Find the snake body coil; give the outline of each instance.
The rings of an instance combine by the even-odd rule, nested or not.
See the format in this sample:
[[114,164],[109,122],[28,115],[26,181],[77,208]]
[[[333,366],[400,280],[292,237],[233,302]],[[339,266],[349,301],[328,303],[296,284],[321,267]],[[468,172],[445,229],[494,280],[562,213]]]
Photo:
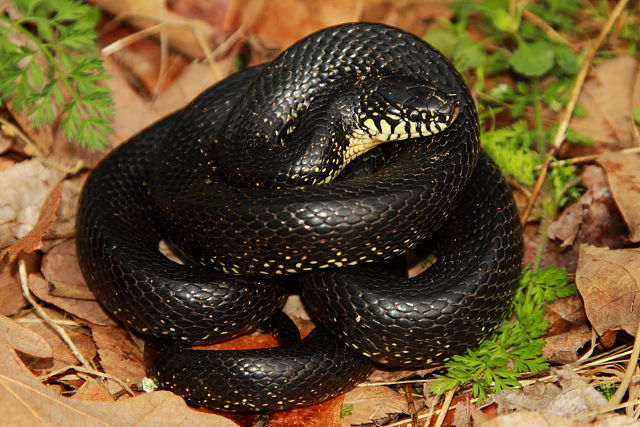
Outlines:
[[[325,29],[298,42],[269,64],[240,72],[211,87],[180,112],[147,129],[111,153],[89,176],[81,197],[77,223],[79,259],[84,276],[101,303],[119,320],[148,337],[147,374],[195,405],[224,410],[253,411],[281,409],[316,403],[348,390],[372,372],[372,361],[399,366],[429,366],[478,343],[503,319],[518,279],[522,260],[522,235],[513,200],[497,168],[479,148],[477,119],[474,104],[460,76],[442,56],[425,42],[395,28],[374,24],[349,24]],[[249,331],[275,316],[285,297],[284,276],[299,276],[302,294],[311,313],[322,325],[303,340],[284,339],[280,348],[237,352],[195,351],[179,345],[216,342]],[[410,279],[393,276],[370,263],[396,257],[432,235],[437,243],[437,261],[423,273]],[[186,265],[173,264],[156,250],[161,239],[169,240],[190,262]]]

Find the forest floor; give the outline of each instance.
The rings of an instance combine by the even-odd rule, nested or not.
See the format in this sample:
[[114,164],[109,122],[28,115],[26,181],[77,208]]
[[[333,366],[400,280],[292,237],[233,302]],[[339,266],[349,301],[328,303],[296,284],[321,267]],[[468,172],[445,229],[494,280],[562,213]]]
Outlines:
[[[637,364],[640,342],[640,248],[640,6],[632,1],[559,0],[458,2],[431,0],[418,1],[188,0],[158,1],[90,0],[102,13],[97,30],[98,54],[108,75],[100,84],[113,102],[111,114],[104,105],[82,104],[82,108],[96,108],[101,119],[90,123],[81,113],[68,111],[70,131],[50,107],[29,110],[29,99],[20,101],[20,85],[0,108],[0,355],[0,408],[5,425],[242,425],[368,426],[445,425],[590,425],[607,426],[640,425],[640,369]],[[495,341],[496,361],[479,352],[437,371],[378,371],[353,391],[319,405],[273,414],[267,419],[252,415],[231,415],[189,408],[180,397],[166,391],[142,393],[143,363],[141,340],[114,322],[94,299],[79,270],[75,246],[75,218],[78,196],[88,173],[111,149],[159,119],[184,106],[201,91],[240,68],[268,61],[303,36],[335,23],[365,21],[389,23],[428,40],[450,57],[466,78],[478,103],[483,130],[482,143],[503,169],[517,201],[525,231],[526,274],[521,291],[527,307],[517,307],[524,341]],[[300,302],[293,297],[285,308],[303,331],[314,327]],[[27,1],[0,7],[1,16],[16,23],[27,15],[19,5]],[[273,345],[268,336],[251,335],[235,346]],[[526,330],[524,317],[539,315],[540,333]],[[11,43],[35,46],[24,34],[11,33]],[[47,60],[38,59],[28,71],[33,82]],[[45,40],[45,28],[35,25],[22,27]],[[12,31],[8,20],[0,20],[1,31]],[[55,93],[39,104],[54,105]],[[59,96],[69,98],[69,89]]]

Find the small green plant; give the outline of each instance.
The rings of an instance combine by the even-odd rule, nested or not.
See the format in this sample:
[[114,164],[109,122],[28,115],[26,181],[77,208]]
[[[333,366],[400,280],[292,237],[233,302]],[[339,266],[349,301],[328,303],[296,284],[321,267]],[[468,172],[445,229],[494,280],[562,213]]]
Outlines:
[[[600,20],[610,12],[606,2],[595,5],[585,0],[541,0],[534,2],[518,2],[511,0],[454,1],[450,6],[455,12],[454,19],[442,21],[440,26],[426,35],[426,39],[444,52],[464,75],[477,96],[480,116],[482,145],[505,173],[524,186],[532,186],[538,177],[542,164],[549,152],[557,129],[557,120],[552,115],[565,109],[585,52],[576,52],[567,40],[578,35],[582,21],[595,16]],[[503,323],[496,332],[476,349],[452,358],[444,367],[446,371],[431,387],[432,391],[441,393],[463,384],[470,383],[475,396],[482,400],[490,393],[519,386],[518,378],[522,372],[535,372],[547,368],[547,363],[542,357],[543,335],[549,324],[544,319],[545,303],[575,293],[565,272],[555,267],[539,269],[546,239],[541,237],[532,266],[525,269],[513,306],[516,320]],[[541,218],[540,235],[546,236],[549,225],[564,205],[578,196],[576,169],[571,163],[552,161],[546,175],[538,205]],[[627,43],[627,50],[636,51],[639,38],[633,31],[638,25],[632,19],[622,23],[620,34]],[[566,137],[569,142],[588,144],[591,140],[569,129]],[[584,117],[585,111],[578,105],[574,110],[575,115]],[[632,111],[634,119],[640,123],[640,113]]]
[[[506,0],[484,0],[480,1],[457,1],[450,5],[456,13],[455,21],[443,21],[441,27],[427,34],[426,39],[440,48],[454,61],[454,65],[467,76],[478,96],[482,129],[481,140],[484,147],[505,173],[524,185],[532,185],[536,178],[538,167],[547,152],[555,130],[554,126],[545,126],[544,108],[555,113],[561,111],[566,104],[576,74],[580,68],[581,54],[574,52],[556,30],[567,33],[576,32],[578,28],[577,19],[588,4],[583,0],[543,0],[536,2],[527,2],[524,8],[517,2]],[[566,168],[561,174],[555,174],[554,186],[563,188],[575,178]],[[511,118],[520,119],[514,123],[496,128],[493,121],[503,111],[508,112]],[[589,139],[570,131],[569,141],[587,143]],[[546,31],[531,22],[546,22]],[[575,192],[565,192],[565,196],[576,196]],[[576,114],[585,114],[579,107]],[[565,180],[559,183],[559,177]]]
[[349,405],[344,405],[341,407],[340,416],[341,419],[346,417],[347,416],[352,415],[353,407],[353,405],[351,404]]
[[541,269],[535,273],[529,268],[525,269],[520,285],[512,304],[516,319],[511,322],[504,322],[492,336],[482,342],[477,349],[469,350],[463,355],[453,356],[451,360],[445,363],[446,375],[437,377],[438,381],[431,384],[431,392],[443,393],[461,384],[471,383],[474,396],[481,400],[485,399],[488,394],[519,386],[518,378],[522,372],[537,372],[548,367],[547,363],[541,355],[544,342],[542,336],[550,324],[544,319],[545,303],[575,294],[575,289],[570,283],[566,272],[554,266]]
[[25,110],[34,127],[42,127],[60,118],[60,125],[67,137],[93,149],[104,147],[108,135],[112,133],[111,120],[113,113],[110,91],[97,83],[106,77],[95,40],[97,36],[95,30],[99,17],[98,9],[74,0],[15,0],[10,12],[0,13],[0,102],[9,102],[16,111]]
[[599,385],[595,388],[608,400],[609,400],[611,399],[615,393],[617,389],[617,384],[613,383],[604,383]]

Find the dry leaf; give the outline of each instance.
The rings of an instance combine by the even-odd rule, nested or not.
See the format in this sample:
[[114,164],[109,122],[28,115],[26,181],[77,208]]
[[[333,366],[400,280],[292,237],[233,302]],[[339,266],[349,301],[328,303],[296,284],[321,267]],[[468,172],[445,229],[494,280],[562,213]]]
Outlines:
[[126,45],[119,41],[126,37],[135,37],[135,29],[123,22],[114,27],[114,21],[106,22],[99,30],[100,34],[99,42],[100,48],[104,48],[114,43],[117,49],[108,55],[103,51],[103,55],[109,56],[118,64],[131,75],[129,81],[149,98],[157,96],[165,90],[190,62],[186,57],[173,50],[168,50],[164,70],[161,58],[162,50],[161,43],[154,37],[145,37],[137,40],[133,43]]
[[640,175],[637,174],[640,169],[640,155],[609,152],[598,158],[598,162],[603,166],[607,173],[610,188],[617,205],[624,218],[627,225],[630,231],[629,239],[633,242],[640,242]]
[[37,297],[60,308],[66,312],[74,315],[89,322],[99,325],[111,326],[115,323],[96,301],[81,300],[69,298],[63,298],[54,296],[50,294],[50,286],[48,281],[38,274],[29,274],[29,288]]
[[4,316],[0,316],[0,337],[10,346],[24,353],[34,357],[43,358],[50,358],[54,355],[50,346],[41,336],[29,329],[21,325],[17,322]]
[[640,249],[625,249],[611,250],[607,248],[598,248],[588,245],[582,245],[578,267],[576,274],[576,286],[584,301],[585,310],[590,323],[599,335],[609,331],[623,330],[634,337],[640,320],[640,308],[635,305],[640,299]]
[[82,274],[77,260],[75,239],[68,239],[51,248],[44,256],[42,260],[41,273],[53,287],[51,295],[68,298],[95,300],[94,294],[89,290]]
[[499,413],[509,412],[513,410],[533,410],[562,417],[578,418],[590,413],[607,403],[607,399],[601,394],[588,384],[586,380],[578,376],[570,367],[551,370],[554,375],[558,376],[560,387],[554,384],[535,383],[530,386],[524,387],[522,391],[516,390],[508,390],[495,394],[491,399],[499,405]]
[[631,116],[632,108],[640,105],[640,73],[638,61],[630,56],[621,55],[601,64],[595,68],[584,86],[578,101],[587,111],[587,116],[583,118],[573,117],[570,123],[571,128],[581,134],[587,135],[593,139],[598,147],[602,145],[610,149],[630,147],[638,144],[638,141],[634,141],[633,130],[634,125]]
[[114,15],[127,17],[127,22],[137,29],[149,28],[160,23],[165,23],[164,29],[168,40],[171,46],[191,58],[200,58],[205,55],[198,41],[197,34],[205,43],[209,43],[219,35],[215,28],[200,19],[188,19],[165,8],[165,2],[156,2],[132,0],[91,0],[92,3]]
[[545,318],[550,322],[550,326],[547,330],[547,334],[543,348],[543,357],[555,363],[565,364],[575,362],[579,357],[578,352],[591,338],[591,329],[586,325],[587,320],[582,301],[580,297],[575,296],[560,299],[548,304]]
[[516,427],[520,426],[533,427],[579,427],[584,426],[584,423],[555,415],[547,413],[528,411],[523,410],[504,415],[501,415],[478,425],[484,427]]
[[[586,243],[597,246],[606,246],[612,248],[620,248],[626,244],[623,236],[627,233],[627,229],[612,198],[603,169],[594,165],[586,166],[581,174],[582,182],[587,190],[579,200],[565,208],[557,220],[551,224],[548,235],[550,239],[544,257],[544,263],[556,265],[570,272],[575,272],[578,260],[579,248],[582,243]],[[537,241],[532,248],[534,253],[537,246]],[[537,233],[537,227],[533,230]]]
[[283,427],[294,426],[317,427],[340,427],[341,423],[340,416],[340,412],[343,405],[343,395],[316,405],[284,411],[276,412],[268,423],[270,427]]
[[[104,327],[92,326],[92,335],[97,347],[100,358],[100,363],[106,373],[108,373],[122,380],[129,385],[136,384],[140,384],[142,379],[145,375],[143,354],[124,329],[115,327]],[[115,393],[121,390],[120,385],[109,380],[109,388],[111,393]]]
[[[241,27],[245,28],[258,37],[268,48],[278,50],[285,48],[302,38],[322,28],[341,23],[357,21],[362,15],[364,2],[358,1],[351,2],[342,0],[312,0],[303,2],[298,0],[282,0],[275,2],[267,2],[260,0],[235,0],[229,6],[225,27],[226,32],[232,32]],[[265,19],[266,15],[270,19]]]
[[85,381],[69,399],[88,401],[115,401],[111,395],[104,387],[100,385],[95,381]]
[[[78,364],[77,360],[70,350],[68,344],[63,341],[59,334],[34,313],[21,317],[22,324],[39,336],[46,342],[53,352],[51,358],[46,359],[36,358],[26,355],[22,355],[23,362],[27,364],[31,370],[41,375],[45,375],[54,370]],[[68,324],[68,318],[56,311],[44,308],[45,312],[56,322],[63,322],[61,326],[65,329],[69,337],[74,343],[80,352],[88,359],[94,358],[97,354],[94,344],[87,330],[78,325]]]
[[83,173],[63,181],[62,196],[60,205],[57,212],[57,218],[50,228],[47,234],[42,251],[46,252],[52,247],[71,237],[75,236],[75,223],[77,210],[77,206],[81,189],[88,175]]
[[13,351],[5,344],[0,342],[0,409],[3,424],[12,426],[41,425],[90,426],[161,426],[172,425],[209,426],[237,426],[222,416],[200,413],[188,408],[182,399],[169,392],[161,391],[143,395],[117,402],[99,402],[74,400],[61,397],[44,386],[30,373]]
[[591,340],[592,333],[590,328],[585,325],[570,331],[544,338],[545,342],[542,352],[542,356],[553,363],[564,364],[575,363],[579,358],[578,350]]
[[43,247],[42,239],[56,218],[56,214],[62,195],[62,180],[57,183],[47,196],[40,209],[38,219],[33,228],[24,236],[14,243],[4,252],[0,253],[0,262],[6,256],[7,263],[13,263],[17,256],[23,253],[31,253]]
[[11,167],[0,172],[0,181],[3,185],[2,196],[2,208],[0,212],[0,246],[5,246],[23,237],[32,230],[38,219],[41,207],[45,199],[60,180],[62,173],[46,166],[38,159],[24,160]]
[[453,12],[448,6],[454,0],[428,0],[424,1],[406,0],[397,0],[393,2],[386,0],[371,0],[366,3],[361,20],[368,22],[380,22],[391,25],[397,26],[420,37],[426,33],[430,25],[436,22],[440,19],[446,19],[452,16]]
[[27,303],[22,293],[21,288],[16,276],[17,265],[11,265],[4,263],[0,263],[0,315],[10,316],[17,313]]
[[365,386],[358,386],[358,387],[344,395],[344,405],[352,405],[353,409],[351,414],[345,416],[342,420],[342,425],[346,427],[355,424],[367,423],[394,413],[407,413],[408,411],[406,399],[402,396],[389,388],[384,386]]

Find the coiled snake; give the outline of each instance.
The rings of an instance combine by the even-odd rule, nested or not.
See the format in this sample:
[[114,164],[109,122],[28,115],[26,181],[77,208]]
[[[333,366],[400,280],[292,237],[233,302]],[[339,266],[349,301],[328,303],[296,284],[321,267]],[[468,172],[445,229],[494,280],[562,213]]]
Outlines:
[[[513,200],[495,164],[480,150],[475,106],[461,77],[440,53],[423,41],[394,27],[362,23],[327,28],[298,42],[268,64],[239,72],[208,89],[181,111],[148,128],[112,152],[91,173],[81,195],[77,225],[79,259],[84,276],[101,303],[117,319],[148,338],[146,353],[147,374],[194,405],[230,411],[257,411],[283,409],[315,403],[347,391],[373,371],[374,362],[407,367],[432,366],[476,344],[502,321],[519,277],[522,258],[522,234]],[[301,294],[319,327],[301,342],[286,319],[276,331],[283,345],[277,348],[242,351],[196,351],[183,346],[224,340],[283,317],[279,312],[292,277],[300,280]],[[383,269],[376,262],[399,256],[431,236],[436,243],[436,261],[424,273],[409,279]],[[185,266],[171,262],[158,251],[159,240],[166,239],[189,261]]]

